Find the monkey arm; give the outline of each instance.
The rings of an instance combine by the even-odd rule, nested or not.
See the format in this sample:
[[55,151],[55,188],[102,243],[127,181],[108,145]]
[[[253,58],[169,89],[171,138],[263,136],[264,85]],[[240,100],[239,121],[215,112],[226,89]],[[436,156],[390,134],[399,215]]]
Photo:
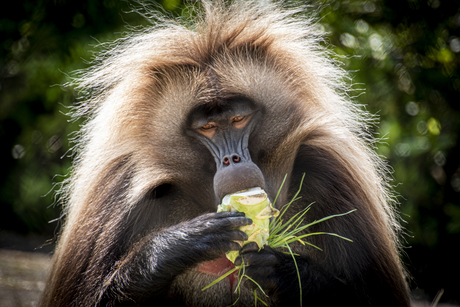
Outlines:
[[167,228],[160,232],[151,234],[135,245],[127,255],[116,264],[113,271],[104,283],[102,305],[114,305],[118,302],[126,301],[141,302],[150,297],[157,299],[165,296],[175,277],[204,261],[209,261],[219,257],[227,251],[240,249],[240,245],[233,241],[242,241],[247,240],[247,236],[244,232],[233,229],[251,224],[251,220],[244,217],[244,213],[232,212],[223,212],[221,213],[210,213],[199,216],[189,221],[183,222]]

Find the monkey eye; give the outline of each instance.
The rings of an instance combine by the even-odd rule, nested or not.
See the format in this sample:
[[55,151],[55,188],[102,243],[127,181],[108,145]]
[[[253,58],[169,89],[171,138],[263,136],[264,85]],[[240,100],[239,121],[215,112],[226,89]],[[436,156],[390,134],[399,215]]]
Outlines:
[[238,115],[231,118],[231,123],[235,128],[240,129],[244,128],[249,121],[250,117],[250,115]]
[[246,116],[236,116],[232,118],[232,122],[238,122],[242,121],[245,117]]
[[208,123],[200,128],[203,130],[207,130],[211,129],[215,127],[215,124],[211,123]]
[[198,132],[203,135],[209,138],[213,137],[216,131],[215,127],[216,128],[217,127],[216,123],[212,122],[209,122],[204,125],[200,127],[197,131]]

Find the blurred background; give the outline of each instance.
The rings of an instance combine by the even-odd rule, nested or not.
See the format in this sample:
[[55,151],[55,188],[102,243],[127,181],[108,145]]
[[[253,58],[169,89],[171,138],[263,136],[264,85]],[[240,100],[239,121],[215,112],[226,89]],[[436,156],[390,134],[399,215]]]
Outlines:
[[[460,148],[457,144],[460,130],[460,2],[456,0],[424,0],[372,1],[354,0],[341,1],[322,0],[308,2],[319,17],[317,26],[327,32],[327,40],[345,69],[350,70],[350,81],[356,90],[356,101],[380,116],[380,124],[374,135],[382,140],[375,149],[387,159],[393,170],[393,183],[400,205],[400,213],[404,228],[404,261],[411,275],[411,287],[415,298],[431,301],[438,295],[442,303],[460,304]],[[64,86],[73,70],[87,67],[98,44],[121,37],[127,25],[136,26],[148,23],[132,10],[129,2],[112,0],[71,1],[67,0],[21,0],[9,2],[9,9],[0,11],[0,164],[0,252],[0,294],[13,287],[33,288],[38,293],[43,285],[41,281],[50,255],[59,225],[60,207],[53,190],[65,176],[71,163],[70,153],[72,132],[79,128],[79,122],[72,122],[66,114],[76,99],[72,89]],[[158,1],[158,8],[173,16],[187,16],[184,3],[179,0]],[[43,262],[27,262],[28,254],[23,252],[31,252]],[[24,272],[33,272],[34,277],[23,277]],[[17,304],[28,305],[17,298]]]

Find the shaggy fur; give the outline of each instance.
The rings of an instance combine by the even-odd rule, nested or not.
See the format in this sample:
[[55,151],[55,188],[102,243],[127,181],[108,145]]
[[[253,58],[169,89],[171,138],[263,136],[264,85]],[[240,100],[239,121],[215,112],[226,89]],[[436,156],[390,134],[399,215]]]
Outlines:
[[[355,213],[314,226],[310,231],[334,232],[352,239],[353,243],[329,236],[313,236],[311,242],[321,247],[323,252],[309,247],[293,245],[293,249],[303,257],[299,262],[304,290],[304,304],[352,301],[353,306],[408,306],[408,295],[398,252],[399,225],[395,217],[384,164],[371,149],[373,139],[368,130],[373,118],[352,102],[342,81],[346,76],[328,56],[328,51],[321,46],[322,36],[309,18],[298,17],[300,10],[283,8],[267,1],[237,1],[227,4],[217,1],[203,1],[203,9],[189,26],[164,20],[106,46],[91,68],[82,72],[74,84],[84,98],[75,110],[75,116],[87,119],[76,140],[74,163],[71,176],[62,189],[62,198],[66,220],[54,258],[54,264],[43,299],[42,306],[92,306],[132,302],[138,304],[149,301],[148,294],[135,283],[150,279],[147,272],[127,273],[128,267],[150,261],[151,255],[143,250],[146,241],[169,227],[216,210],[212,179],[216,170],[212,156],[203,146],[192,140],[185,132],[188,115],[193,108],[227,97],[246,97],[262,107],[263,117],[251,135],[249,145],[251,156],[266,178],[268,195],[273,199],[286,173],[288,186],[282,190],[278,204],[285,204],[298,188],[302,174],[306,174],[301,200],[293,204],[290,215],[315,202],[306,219],[313,220],[358,208]],[[183,270],[171,280],[167,296],[189,306],[226,306],[235,301],[224,282],[204,292],[199,289],[215,278],[195,271],[192,266]],[[254,304],[251,292],[243,287],[239,305]],[[282,304],[293,299],[281,293],[270,304]],[[282,283],[298,290],[298,281],[296,275]],[[325,279],[315,279],[309,272],[317,269]],[[166,206],[162,201],[172,194],[173,201]],[[163,302],[158,296],[151,301]]]

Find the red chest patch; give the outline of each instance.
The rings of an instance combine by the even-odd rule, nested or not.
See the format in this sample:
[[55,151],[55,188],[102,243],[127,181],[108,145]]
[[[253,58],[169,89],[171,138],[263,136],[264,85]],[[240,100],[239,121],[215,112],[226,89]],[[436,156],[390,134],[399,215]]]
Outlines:
[[[234,264],[223,255],[218,259],[200,264],[198,268],[197,267],[198,271],[212,275],[218,277],[222,275],[235,268]],[[236,271],[225,278],[229,279],[231,293],[233,293],[236,282],[238,278],[238,271]]]

